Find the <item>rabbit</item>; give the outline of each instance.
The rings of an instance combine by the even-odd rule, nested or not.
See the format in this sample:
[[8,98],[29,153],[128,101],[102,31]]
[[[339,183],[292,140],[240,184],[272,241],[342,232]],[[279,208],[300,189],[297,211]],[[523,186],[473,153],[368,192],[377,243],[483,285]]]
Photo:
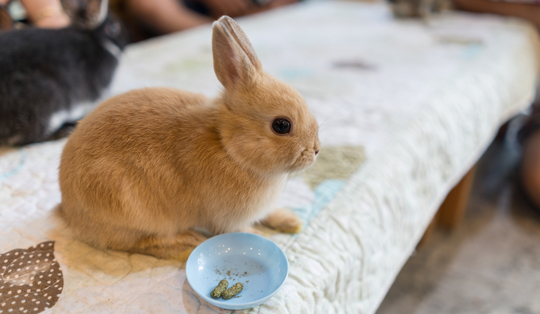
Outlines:
[[302,222],[293,212],[285,209],[275,209],[272,205],[289,175],[304,170],[313,164],[319,151],[318,124],[303,98],[294,88],[264,72],[255,51],[245,34],[232,18],[224,16],[213,24],[212,46],[214,71],[224,89],[219,98],[209,99],[202,95],[170,88],[147,88],[130,91],[106,100],[78,124],[63,149],[59,171],[59,180],[62,198],[56,212],[80,239],[96,247],[151,255],[161,258],[186,259],[192,249],[206,239],[205,233],[212,235],[237,231],[254,232],[253,223],[260,222],[283,232],[295,233],[300,231]]
[[87,4],[81,0],[63,0],[62,4],[67,14],[71,17],[72,23],[69,27],[58,29],[26,28],[0,32],[0,145],[21,145],[48,140],[66,124],[75,123],[96,106],[95,102],[109,85],[123,49],[128,41],[127,33],[118,20],[107,17],[108,0],[90,0]]
[[405,18],[409,17],[420,18],[429,18],[434,13],[439,13],[446,10],[450,9],[453,3],[449,0],[388,0],[391,6],[394,16],[398,18]]

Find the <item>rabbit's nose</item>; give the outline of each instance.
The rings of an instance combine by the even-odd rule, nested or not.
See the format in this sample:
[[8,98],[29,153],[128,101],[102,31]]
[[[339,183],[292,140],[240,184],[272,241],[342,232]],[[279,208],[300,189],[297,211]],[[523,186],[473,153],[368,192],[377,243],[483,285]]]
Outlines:
[[313,148],[315,152],[316,157],[317,156],[319,152],[321,147],[320,141],[317,137],[315,140],[315,142]]

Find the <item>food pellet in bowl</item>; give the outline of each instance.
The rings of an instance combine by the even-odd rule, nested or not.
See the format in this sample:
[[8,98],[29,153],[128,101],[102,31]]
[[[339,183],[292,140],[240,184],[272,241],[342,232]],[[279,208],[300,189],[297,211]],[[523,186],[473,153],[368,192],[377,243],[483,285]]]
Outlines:
[[211,296],[214,298],[218,298],[222,296],[222,295],[226,290],[228,286],[228,282],[226,279],[222,279],[224,280],[221,280],[217,287],[211,292]]
[[243,289],[243,284],[241,283],[237,283],[225,291],[222,295],[223,299],[229,299],[241,292]]

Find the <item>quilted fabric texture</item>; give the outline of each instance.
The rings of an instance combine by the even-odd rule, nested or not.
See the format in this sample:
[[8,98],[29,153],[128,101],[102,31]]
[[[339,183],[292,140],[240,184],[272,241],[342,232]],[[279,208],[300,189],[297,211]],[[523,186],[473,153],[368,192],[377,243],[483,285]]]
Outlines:
[[[316,165],[306,172],[291,178],[276,205],[294,209],[305,222],[304,230],[298,235],[271,234],[271,238],[284,249],[290,262],[290,276],[280,291],[263,305],[243,312],[252,313],[373,313],[416,244],[446,194],[477,160],[503,122],[529,105],[535,93],[538,64],[538,39],[532,27],[517,20],[454,13],[434,18],[428,23],[410,20],[396,21],[383,3],[309,2],[239,20],[257,52],[265,70],[291,84],[303,94],[320,124],[321,153]],[[19,148],[0,148],[0,252],[29,247],[44,241],[55,241],[55,255],[64,274],[64,289],[56,305],[46,313],[226,313],[198,298],[185,279],[182,263],[136,254],[97,250],[75,239],[52,214],[52,209],[61,201],[56,174],[64,140]],[[123,58],[111,91],[112,95],[142,86],[171,86],[216,97],[220,88],[212,69],[210,26],[164,37],[130,46]]]

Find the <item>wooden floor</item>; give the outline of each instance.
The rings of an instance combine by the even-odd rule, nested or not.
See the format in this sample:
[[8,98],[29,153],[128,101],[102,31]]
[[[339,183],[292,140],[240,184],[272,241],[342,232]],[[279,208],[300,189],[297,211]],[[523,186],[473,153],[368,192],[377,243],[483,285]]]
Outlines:
[[526,201],[516,184],[514,171],[520,156],[507,144],[497,140],[487,151],[478,164],[477,172],[464,218],[452,233],[439,228],[434,231],[429,241],[411,257],[399,275],[376,314],[393,314],[500,313],[518,313],[525,314],[540,313],[540,213],[532,208]]

